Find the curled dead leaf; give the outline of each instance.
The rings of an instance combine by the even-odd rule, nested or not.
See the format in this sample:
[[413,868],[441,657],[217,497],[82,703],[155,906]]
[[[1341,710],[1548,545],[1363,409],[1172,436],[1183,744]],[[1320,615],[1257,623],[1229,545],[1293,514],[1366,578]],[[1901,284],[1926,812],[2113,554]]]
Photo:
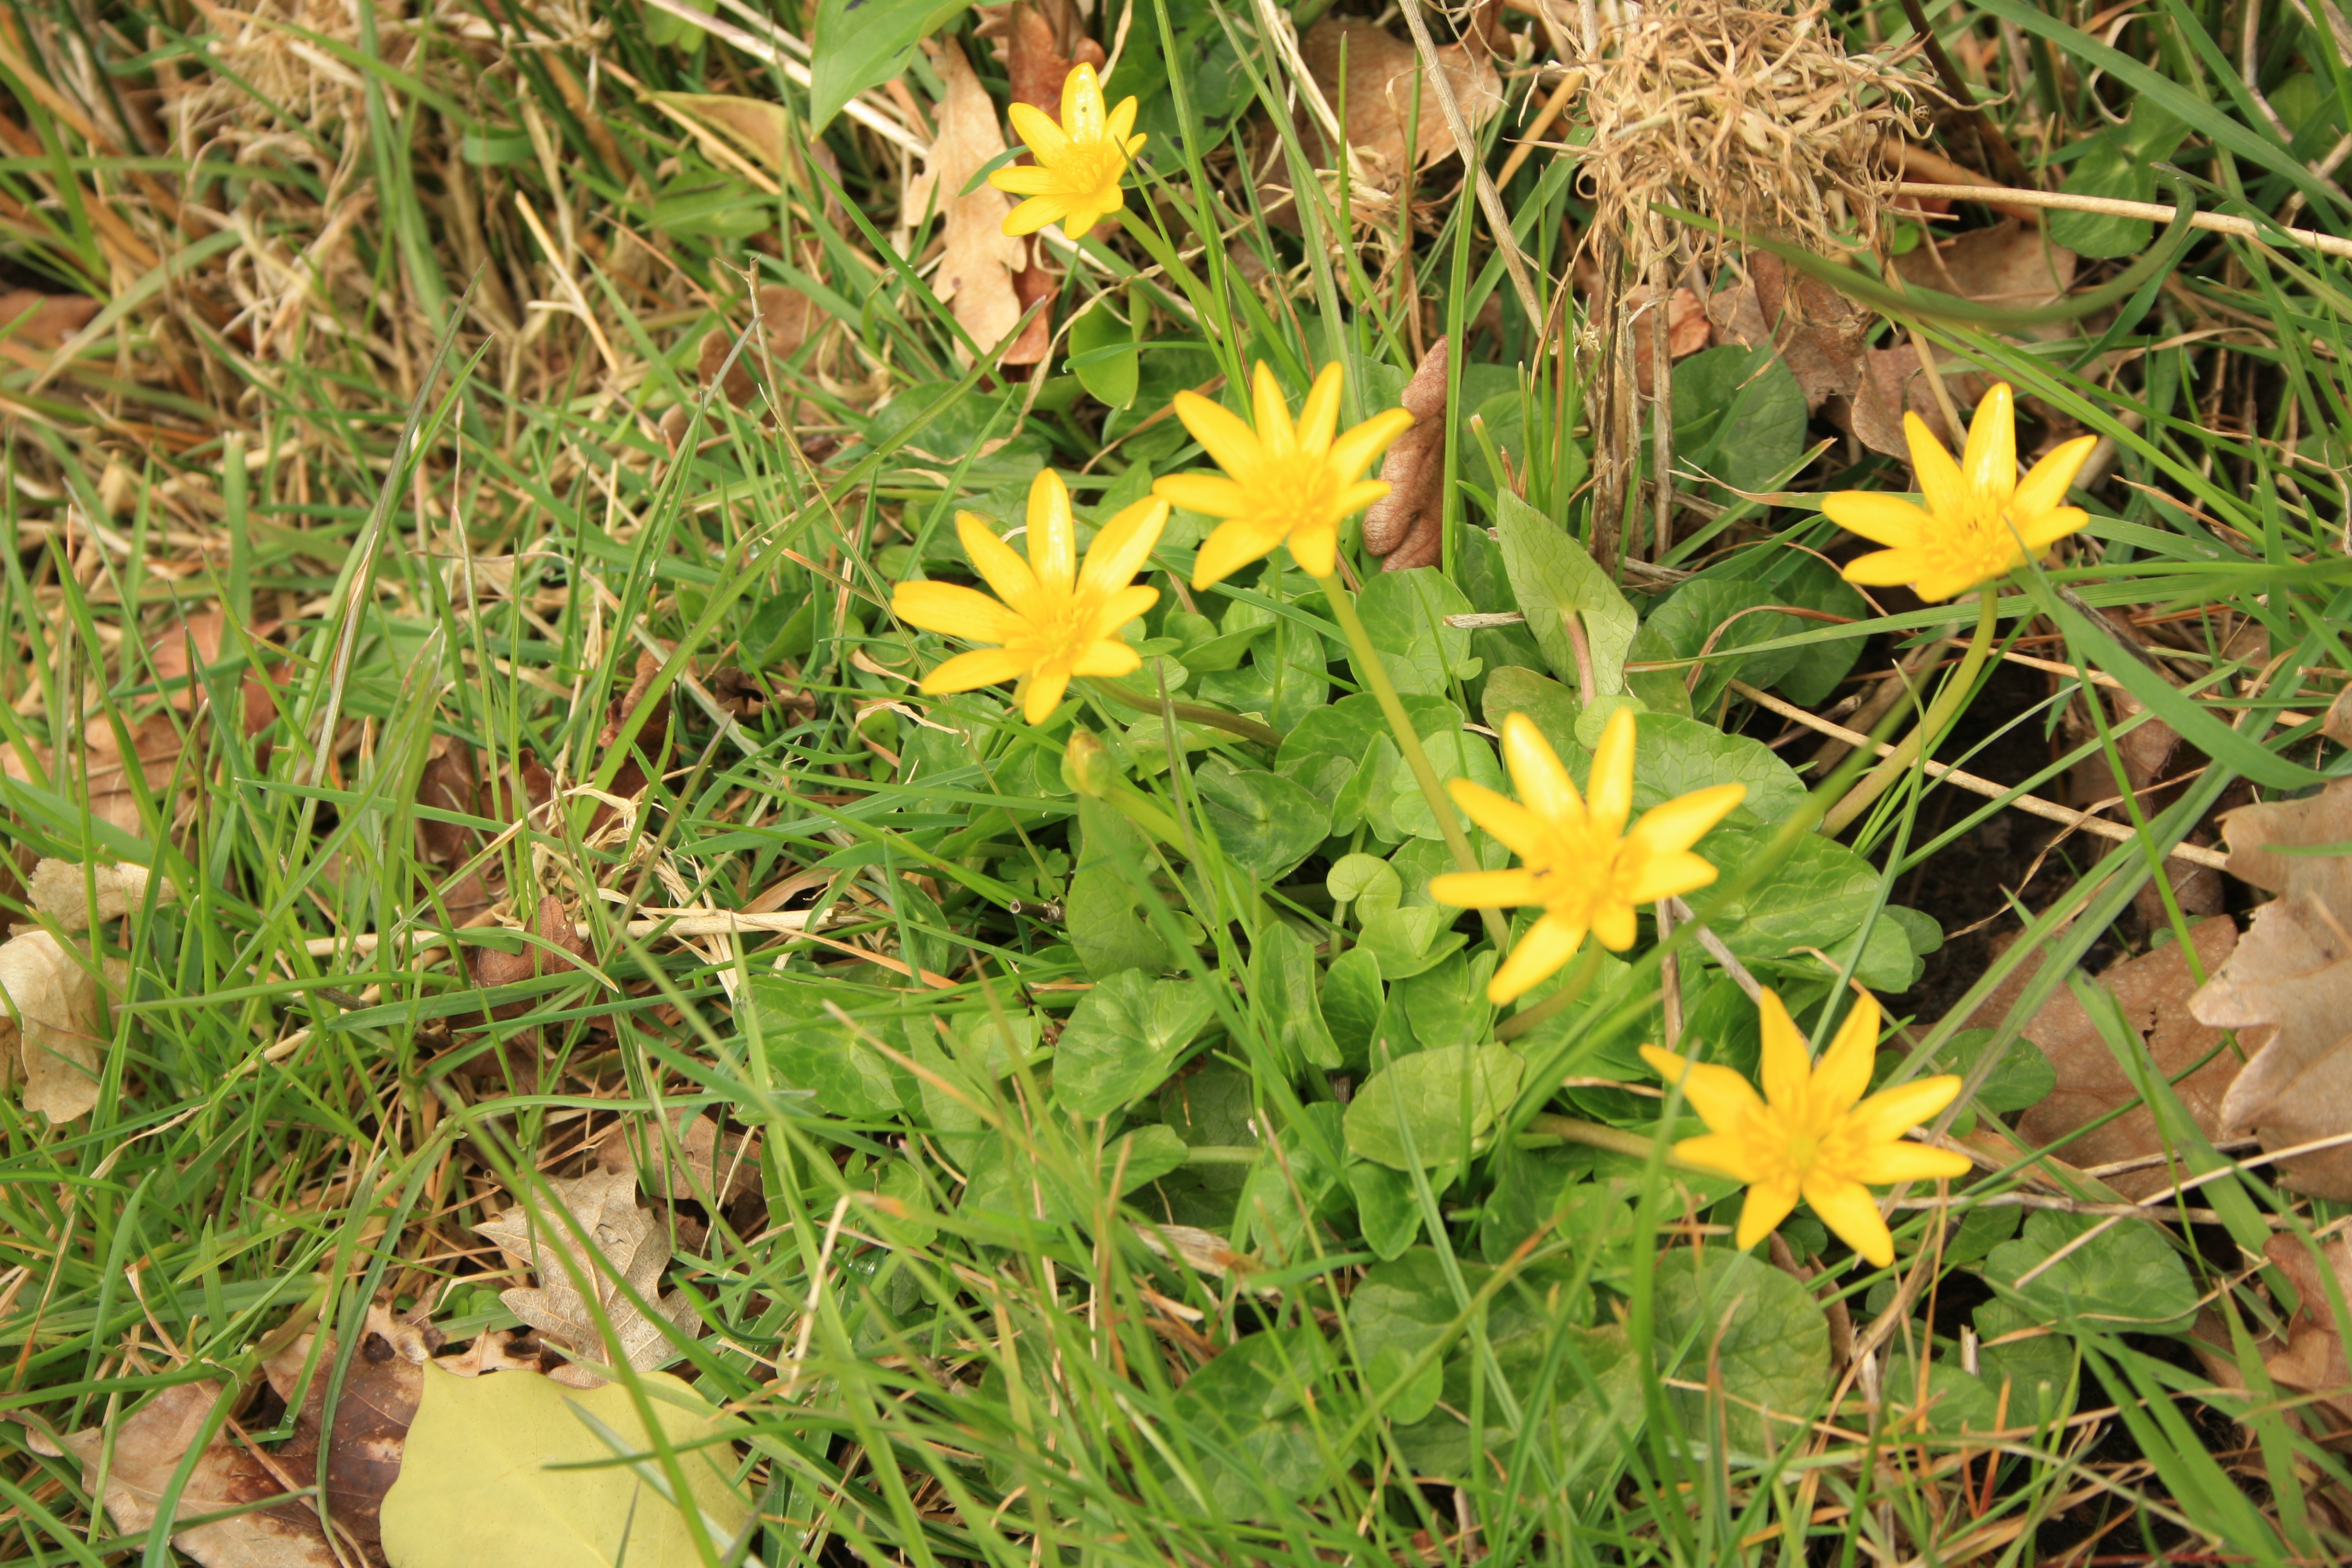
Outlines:
[[[1423,71],[1413,45],[1369,22],[1326,16],[1307,30],[1298,47],[1311,76],[1335,110],[1341,100],[1343,56],[1347,142],[1377,169],[1384,184],[1393,186],[1407,170],[1423,168],[1458,153],[1458,144],[1436,98],[1435,78]],[[1475,133],[1502,106],[1502,80],[1484,50],[1458,42],[1436,48],[1434,63],[1455,97],[1466,126]],[[1326,162],[1331,153],[1318,128],[1312,146]],[[1415,134],[1408,154],[1406,135],[1409,121]]]
[[[1664,312],[1669,359],[1679,360],[1707,346],[1712,334],[1706,307],[1693,289],[1678,287],[1670,292]],[[1644,397],[1654,395],[1654,356],[1659,311],[1651,305],[1652,292],[1647,285],[1638,285],[1627,291],[1625,302],[1633,321],[1633,348],[1638,389]]]
[[[119,919],[143,903],[150,879],[147,868],[131,865],[100,865],[86,867],[64,860],[47,858],[37,861],[28,883],[32,907],[67,931],[85,931],[95,921]],[[171,888],[167,882],[162,890],[167,898]]]
[[932,280],[932,289],[982,352],[993,350],[1017,325],[1023,310],[1012,279],[1028,264],[1028,243],[1001,231],[1013,205],[1005,195],[984,182],[966,192],[977,172],[1007,151],[994,106],[957,44],[949,39],[936,45],[931,55],[946,90],[937,110],[939,130],[921,173],[908,182],[902,200],[902,218],[909,226],[921,221],[936,201],[943,215],[943,251]]
[[1379,476],[1391,489],[1365,512],[1362,524],[1363,545],[1369,553],[1386,558],[1385,570],[1393,571],[1435,563],[1442,545],[1444,456],[1448,382],[1447,339],[1441,334],[1433,340],[1402,394],[1401,404],[1415,422],[1385,454]]
[[[416,1413],[425,1365],[439,1337],[436,1331],[402,1321],[381,1303],[370,1306],[337,1396],[331,1425],[326,1419],[325,1402],[338,1348],[332,1334],[327,1336],[306,1389],[300,1381],[315,1341],[308,1332],[263,1363],[263,1373],[278,1395],[291,1405],[300,1394],[295,1435],[276,1455],[280,1469],[299,1484],[310,1484],[324,1449],[329,1518],[378,1561],[381,1504],[401,1470],[405,1435]],[[290,1524],[318,1521],[308,1502],[290,1501],[269,1511]]]
[[[649,1371],[677,1358],[673,1339],[696,1335],[699,1325],[691,1301],[680,1292],[660,1297],[658,1281],[672,1255],[658,1217],[636,1205],[634,1171],[597,1171],[574,1180],[551,1179],[548,1184],[555,1198],[594,1242],[593,1257],[578,1243],[572,1227],[527,1201],[473,1228],[537,1275],[539,1287],[504,1290],[500,1299],[515,1315],[571,1352],[595,1362]],[[607,1380],[592,1367],[572,1363],[551,1374],[575,1386],[589,1387]],[[609,1342],[598,1331],[589,1300],[573,1279],[576,1269],[613,1329]],[[637,1305],[640,1300],[654,1310],[651,1317]]]
[[1861,388],[1872,315],[1822,281],[1791,268],[1767,251],[1746,258],[1747,279],[1712,295],[1705,307],[1717,342],[1754,347],[1771,342],[1805,394],[1809,411],[1818,410],[1829,397],[1853,395]]
[[0,1001],[5,1004],[5,1016],[0,1016],[0,1064],[16,1058],[22,1065],[24,1106],[59,1124],[83,1116],[96,1104],[105,1052],[105,1010],[98,975],[80,954],[68,951],[47,931],[30,930],[0,943]]

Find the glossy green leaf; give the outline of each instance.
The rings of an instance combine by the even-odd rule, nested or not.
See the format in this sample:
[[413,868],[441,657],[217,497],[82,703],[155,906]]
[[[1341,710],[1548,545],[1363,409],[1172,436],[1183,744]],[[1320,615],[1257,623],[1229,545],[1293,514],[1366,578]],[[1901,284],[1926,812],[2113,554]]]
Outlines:
[[969,6],[966,0],[818,0],[811,51],[811,129],[821,132],[856,95],[904,72],[917,42],[953,24]]
[[2086,1241],[2081,1239],[2102,1223],[2099,1218],[2044,1210],[2029,1215],[2019,1239],[1996,1247],[1986,1262],[1985,1279],[2004,1300],[2032,1314],[2035,1321],[2115,1332],[2180,1332],[2194,1321],[2200,1293],[2185,1262],[2157,1228],[2142,1222],[2108,1223]]
[[1099,1117],[1128,1106],[1160,1087],[1213,1015],[1213,1003],[1199,982],[1149,977],[1142,970],[1130,968],[1103,977],[1083,996],[1064,1025],[1056,1044],[1054,1069],[1054,1096],[1062,1106],[1084,1117]]
[[1399,1171],[1458,1162],[1477,1152],[1517,1089],[1525,1065],[1514,1052],[1499,1045],[1446,1047],[1409,1055],[1372,1075],[1350,1103],[1344,1121],[1348,1147],[1356,1155]]
[[[819,1107],[831,1115],[854,1120],[876,1120],[900,1108],[900,1094],[887,1060],[857,1031],[838,1020],[825,1008],[828,998],[843,1008],[858,1004],[853,995],[808,980],[782,976],[759,976],[750,986],[761,1042],[772,1073],[782,1086],[810,1092]],[[867,1034],[879,1035],[879,1027],[868,1026]]]
[[1681,1409],[1684,1430],[1695,1436],[1722,1423],[1734,1447],[1750,1454],[1786,1449],[1803,1441],[1811,1420],[1828,1394],[1829,1330],[1822,1306],[1798,1280],[1753,1255],[1712,1245],[1704,1250],[1676,1249],[1659,1259],[1654,1280],[1656,1342],[1662,1361],[1677,1351],[1681,1378],[1704,1384],[1719,1379],[1724,1396],[1718,1403],[1686,1389],[1669,1394]]
[[1497,500],[1497,531],[1507,574],[1528,627],[1557,678],[1572,685],[1580,679],[1573,643],[1562,617],[1572,611],[1580,616],[1597,692],[1606,694],[1624,690],[1624,665],[1638,627],[1638,616],[1617,586],[1601,571],[1584,546],[1547,516],[1507,490]]
[[1706,472],[1735,491],[1760,493],[1801,458],[1808,414],[1803,391],[1774,349],[1727,345],[1703,351],[1675,363],[1671,377],[1676,465]]
[[1139,384],[1140,357],[1133,328],[1108,296],[1100,296],[1068,323],[1066,365],[1094,398],[1113,408],[1126,408],[1133,403]]

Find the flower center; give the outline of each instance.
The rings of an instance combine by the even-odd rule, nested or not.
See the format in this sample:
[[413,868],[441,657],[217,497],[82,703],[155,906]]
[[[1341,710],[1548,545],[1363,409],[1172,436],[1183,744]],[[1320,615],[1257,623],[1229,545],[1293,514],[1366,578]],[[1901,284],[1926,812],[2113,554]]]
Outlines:
[[1052,170],[1067,194],[1091,195],[1117,184],[1125,171],[1127,161],[1119,148],[1108,138],[1076,141]]
[[1286,539],[1304,529],[1330,525],[1338,489],[1324,453],[1299,451],[1269,460],[1254,479],[1250,498],[1267,524],[1278,526]]
[[1585,924],[1592,912],[1606,900],[1622,898],[1620,890],[1638,868],[1633,863],[1640,852],[1636,846],[1624,839],[1587,828],[1580,830],[1556,830],[1542,864],[1532,867],[1540,900],[1548,910]]
[[2024,520],[2012,518],[2005,500],[1972,499],[1964,510],[1948,523],[1932,530],[1925,542],[1925,553],[1940,568],[1979,581],[2004,574],[2023,558],[2020,542]]

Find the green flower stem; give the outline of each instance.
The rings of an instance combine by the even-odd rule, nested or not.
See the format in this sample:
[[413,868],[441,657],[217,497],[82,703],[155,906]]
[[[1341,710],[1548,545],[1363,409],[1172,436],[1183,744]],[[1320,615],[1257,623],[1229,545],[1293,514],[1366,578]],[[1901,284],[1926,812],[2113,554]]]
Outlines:
[[[1270,727],[1251,719],[1198,704],[1170,702],[1165,710],[1179,721],[1216,729],[1273,750],[1279,747],[1282,736]],[[1094,678],[1094,688],[1117,704],[1131,710],[1158,715],[1163,711],[1160,700],[1104,678]]]
[[[1466,873],[1483,868],[1400,700],[1384,662],[1377,653],[1346,589],[1335,574],[1316,579],[1341,626],[1357,666],[1381,709],[1398,745],[1440,826],[1457,867]],[[1508,925],[1499,912],[1491,909],[1479,911],[1488,937],[1499,953],[1507,945]]]
[[[1653,1138],[1622,1129],[1550,1113],[1538,1113],[1528,1121],[1526,1133],[1554,1138],[1642,1160],[1649,1159],[1656,1144]],[[1670,1168],[1696,1173],[1702,1169],[1679,1160],[1669,1151],[1664,1163]]]
[[1495,1031],[1497,1040],[1508,1041],[1530,1031],[1577,1001],[1590,986],[1598,973],[1601,953],[1601,944],[1588,934],[1573,970],[1550,995],[1499,1024]]
[[1988,584],[1979,591],[1980,605],[1979,626],[1960,664],[1919,724],[1823,816],[1821,832],[1833,838],[1872,805],[1939,740],[1970,694],[1988,657],[1996,625],[1997,584]]

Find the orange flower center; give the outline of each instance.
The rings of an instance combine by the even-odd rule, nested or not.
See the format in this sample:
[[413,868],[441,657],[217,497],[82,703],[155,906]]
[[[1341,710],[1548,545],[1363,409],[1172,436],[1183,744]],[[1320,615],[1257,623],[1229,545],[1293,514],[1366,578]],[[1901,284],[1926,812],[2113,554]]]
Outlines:
[[1128,163],[1122,150],[1108,138],[1075,141],[1071,148],[1053,163],[1051,172],[1068,195],[1092,196],[1118,184]]
[[1937,519],[1937,526],[1928,531],[1920,549],[1937,570],[1979,582],[2007,574],[2023,556],[2021,540],[2029,519],[2014,513],[2006,499],[1972,498],[1958,515]]
[[1286,538],[1304,530],[1332,526],[1339,487],[1324,453],[1299,450],[1281,457],[1269,457],[1250,485],[1250,497],[1261,519]]

